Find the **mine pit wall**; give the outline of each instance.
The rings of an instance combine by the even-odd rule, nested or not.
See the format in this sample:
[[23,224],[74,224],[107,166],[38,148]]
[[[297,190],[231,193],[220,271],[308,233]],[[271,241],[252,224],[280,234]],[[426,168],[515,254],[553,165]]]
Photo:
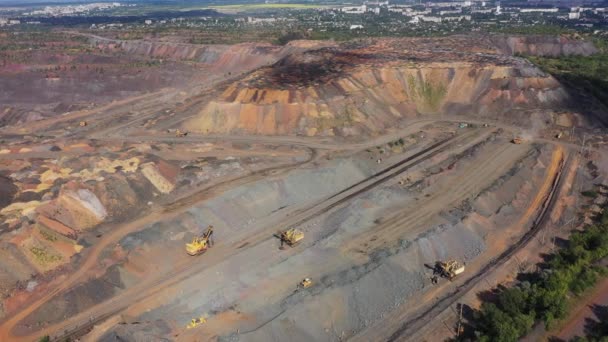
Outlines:
[[328,45],[324,43],[294,42],[285,46],[275,46],[270,44],[252,43],[245,43],[233,45],[203,45],[157,42],[137,40],[130,41],[90,38],[91,44],[103,50],[114,51],[120,50],[132,54],[177,61],[192,61],[211,66],[215,70],[226,73],[236,74],[270,64],[289,54],[317,46]]
[[563,36],[531,35],[514,36],[500,35],[490,36],[491,41],[495,44],[501,53],[512,55],[520,55],[539,56],[554,57],[576,55],[588,56],[599,52],[592,42],[574,38]]
[[560,107],[567,103],[568,96],[558,81],[522,60],[516,60],[515,65],[509,66],[486,65],[480,66],[468,63],[434,63],[411,66],[360,68],[346,76],[327,83],[293,89],[252,88],[236,82],[226,89],[221,99],[209,102],[200,114],[184,122],[183,128],[194,132],[239,133],[273,135],[295,134],[312,136],[317,135],[338,135],[342,136],[378,133],[394,126],[404,119],[428,115],[462,115],[475,116],[530,125],[532,120],[525,110]]

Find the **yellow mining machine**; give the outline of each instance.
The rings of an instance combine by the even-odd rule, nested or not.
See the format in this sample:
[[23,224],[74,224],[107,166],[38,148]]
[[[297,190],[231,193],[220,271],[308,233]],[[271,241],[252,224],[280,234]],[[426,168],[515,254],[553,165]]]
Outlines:
[[285,244],[290,245],[288,246],[292,247],[296,245],[303,240],[304,236],[304,234],[302,231],[295,228],[291,228],[289,229],[284,231],[279,234],[278,234],[281,241],[281,247],[279,248],[283,249]]
[[520,144],[524,142],[525,140],[523,138],[519,137],[516,137],[510,141],[514,144]]
[[175,132],[175,136],[178,137],[184,137],[188,135],[188,132],[179,130],[178,128]]
[[298,287],[303,289],[312,286],[312,279],[307,277],[308,278],[304,278],[298,285]]
[[88,125],[87,121],[80,121],[79,124],[80,127],[86,127]]
[[213,241],[211,239],[213,232],[213,226],[209,224],[209,226],[202,236],[194,237],[191,243],[186,244],[186,250],[189,255],[193,256],[201,254],[207,251],[207,249],[213,245]]
[[196,327],[202,324],[206,323],[206,321],[207,321],[205,317],[202,316],[198,318],[193,318],[188,324],[186,327],[188,328],[186,329],[191,329]]
[[435,268],[435,272],[442,276],[451,280],[458,275],[464,272],[465,266],[457,261],[455,260],[449,260],[447,261],[437,261]]

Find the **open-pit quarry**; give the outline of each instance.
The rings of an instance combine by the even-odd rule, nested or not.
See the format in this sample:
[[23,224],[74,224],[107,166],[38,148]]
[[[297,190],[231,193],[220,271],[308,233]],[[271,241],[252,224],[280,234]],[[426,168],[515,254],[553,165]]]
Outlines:
[[[72,337],[84,341],[438,341],[455,336],[458,317],[455,304],[479,305],[477,293],[511,281],[522,268],[533,266],[590,204],[579,192],[607,182],[606,137],[602,121],[578,109],[575,98],[556,80],[513,52],[592,53],[593,45],[548,38],[457,36],[438,38],[384,38],[346,42],[294,41],[283,47],[260,43],[209,46],[153,41],[118,41],[95,36],[73,34],[91,46],[87,56],[128,59],[163,58],[165,65],[175,65],[180,74],[158,74],[156,83],[143,87],[132,77],[138,89],[118,95],[108,89],[96,105],[60,110],[68,99],[15,98],[12,112],[51,109],[24,119],[7,114],[0,135],[0,341],[34,341],[45,335],[54,341]],[[212,225],[213,243],[204,254],[190,256],[184,246]],[[434,264],[455,259],[466,269],[452,280],[434,276]],[[282,246],[279,232],[292,228],[302,231],[305,237],[294,246]],[[117,78],[96,77],[96,82],[111,90]],[[58,75],[46,81],[58,87],[64,80]],[[77,74],[66,85],[77,88]]]

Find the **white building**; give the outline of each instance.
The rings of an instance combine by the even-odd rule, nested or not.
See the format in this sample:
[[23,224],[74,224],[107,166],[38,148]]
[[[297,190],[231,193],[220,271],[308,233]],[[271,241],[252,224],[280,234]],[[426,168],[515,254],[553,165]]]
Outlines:
[[580,19],[580,12],[578,11],[573,11],[568,14],[568,19],[572,20],[576,20]]
[[519,10],[522,13],[556,13],[558,12],[558,8],[523,8]]
[[350,30],[361,29],[365,28],[363,26],[363,25],[354,24],[350,26]]
[[145,24],[147,25],[151,25],[152,24],[152,20],[148,19],[149,20],[145,20]]
[[342,7],[341,10],[343,13],[354,14],[362,14],[366,12],[367,10],[367,6],[365,5],[361,5],[363,6]]

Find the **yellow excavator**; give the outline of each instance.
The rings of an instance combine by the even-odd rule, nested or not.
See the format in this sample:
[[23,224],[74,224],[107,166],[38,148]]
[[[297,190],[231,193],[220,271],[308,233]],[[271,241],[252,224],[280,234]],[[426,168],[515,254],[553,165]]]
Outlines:
[[295,228],[292,228],[279,233],[279,237],[281,241],[281,244],[280,248],[282,249],[284,248],[284,244],[286,244],[292,247],[296,245],[303,240],[304,236],[304,234],[302,231]]
[[209,226],[202,236],[194,237],[191,243],[186,244],[186,250],[189,255],[193,256],[201,254],[207,251],[207,249],[213,245],[213,241],[211,237],[213,233],[213,226],[209,224]]
[[312,283],[312,279],[307,277],[308,278],[304,278],[298,285],[298,287],[303,289],[312,286],[313,282]]
[[437,261],[435,268],[435,272],[444,277],[451,280],[458,275],[464,272],[465,266],[459,262],[455,260],[449,260],[447,261]]
[[206,321],[207,321],[205,317],[202,316],[198,318],[193,318],[188,324],[186,327],[188,328],[186,329],[191,329],[196,327],[202,324],[206,323]]

